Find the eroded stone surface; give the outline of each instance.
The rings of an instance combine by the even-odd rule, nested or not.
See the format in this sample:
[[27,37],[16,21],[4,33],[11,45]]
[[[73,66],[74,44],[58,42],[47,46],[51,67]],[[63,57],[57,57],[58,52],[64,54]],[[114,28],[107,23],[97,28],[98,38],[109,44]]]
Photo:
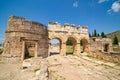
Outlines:
[[113,63],[109,63],[109,65],[107,65],[107,63],[97,60],[94,60],[99,62],[94,62],[93,63],[94,59],[90,59],[87,57],[86,59],[85,57],[81,58],[74,56],[66,56],[64,57],[57,55],[55,56],[48,57],[48,60],[50,64],[49,69],[50,76],[49,79],[52,80],[119,80],[120,78],[120,69],[114,67],[120,67],[120,66],[116,65],[118,64],[113,65]]
[[21,60],[29,58],[35,56],[33,57],[38,57],[40,56],[45,57],[49,56],[47,55],[48,53],[48,45],[44,45],[47,44],[48,44],[48,35],[46,26],[43,25],[43,24],[31,21],[26,20],[22,17],[10,16],[8,20],[8,23],[6,31],[6,36],[4,44],[4,50],[2,55],[6,57],[11,57],[9,58],[16,57],[17,57],[21,59]]
[[[37,59],[32,59],[31,58],[30,63],[34,62],[34,60],[36,60],[36,63],[30,65],[32,66],[25,69],[22,68],[22,64],[20,63],[16,64],[12,64],[4,63],[0,62],[0,80],[120,80],[120,65],[119,65],[115,63],[106,62],[99,60],[93,59],[95,58],[90,58],[86,56],[76,57],[78,56],[73,56],[71,55],[67,56],[53,55],[55,56],[51,56],[45,59],[38,58]],[[35,67],[35,66],[39,66],[40,67]],[[39,59],[39,61],[37,60]]]

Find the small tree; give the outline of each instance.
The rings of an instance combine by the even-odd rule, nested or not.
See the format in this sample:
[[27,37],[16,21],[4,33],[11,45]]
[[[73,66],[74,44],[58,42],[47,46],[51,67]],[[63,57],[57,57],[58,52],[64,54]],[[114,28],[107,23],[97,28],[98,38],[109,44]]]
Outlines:
[[71,39],[69,38],[68,37],[66,44],[68,45],[72,45],[73,43]]
[[89,31],[89,37],[91,37],[91,33]]
[[106,38],[106,34],[105,36],[104,32],[102,32],[101,35],[102,38]]
[[97,36],[99,37],[100,36],[98,32]]
[[94,37],[97,37],[97,33],[95,29],[94,32]]
[[92,31],[92,37],[94,37],[94,33]]
[[113,44],[118,45],[118,39],[116,35],[115,34]]
[[101,35],[102,39],[104,36],[104,32],[102,32]]

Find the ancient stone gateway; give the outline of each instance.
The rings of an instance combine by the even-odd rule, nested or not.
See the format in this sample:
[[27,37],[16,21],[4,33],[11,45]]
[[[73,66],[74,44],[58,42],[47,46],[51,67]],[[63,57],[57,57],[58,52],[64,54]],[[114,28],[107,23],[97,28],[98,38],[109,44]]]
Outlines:
[[[6,35],[4,43],[4,50],[2,54],[2,56],[8,58],[7,60],[23,60],[32,57],[46,57],[50,55],[50,40],[53,39],[59,39],[60,43],[60,55],[66,55],[66,41],[68,38],[72,40],[73,42],[73,47],[74,49],[73,54],[78,55],[82,52],[86,52],[89,53],[92,51],[97,51],[108,52],[112,51],[112,43],[110,39],[106,38],[90,38],[89,40],[88,28],[84,26],[80,26],[76,27],[75,25],[71,24],[64,24],[64,26],[62,26],[58,23],[54,22],[49,22],[48,27],[48,28],[44,25],[43,24],[32,21],[27,20],[22,17],[10,16],[8,20],[8,23],[6,31]],[[83,49],[81,51],[81,44]]]
[[[49,45],[49,49],[50,47],[50,40],[53,39],[59,39],[60,43],[60,55],[66,55],[66,41],[69,37],[73,42],[74,49],[73,54],[79,55],[81,51],[80,49],[80,45],[82,41],[83,47],[83,51],[85,52],[89,52],[89,40],[88,29],[89,28],[80,26],[76,27],[75,25],[71,24],[64,24],[64,26],[62,26],[58,23],[54,22],[49,22],[48,27],[48,31]],[[49,54],[50,56],[50,51]]]
[[4,50],[2,55],[5,57],[10,58],[18,58],[18,61],[21,57],[22,60],[27,58],[34,57],[40,57],[38,56],[47,57],[48,55],[48,45],[45,44],[48,44],[48,35],[46,26],[43,25],[43,24],[31,21],[26,20],[22,17],[10,16],[12,17],[9,17],[8,23],[6,31],[6,36],[4,44]]

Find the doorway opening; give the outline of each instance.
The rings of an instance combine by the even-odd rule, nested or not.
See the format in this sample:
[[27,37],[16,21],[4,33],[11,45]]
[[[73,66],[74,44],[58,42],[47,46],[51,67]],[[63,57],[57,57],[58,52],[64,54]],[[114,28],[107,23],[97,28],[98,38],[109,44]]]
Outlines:
[[104,52],[109,52],[109,44],[105,44],[104,47]]
[[87,51],[87,47],[88,41],[85,39],[81,39],[80,42],[80,47],[81,53],[83,53]]
[[60,53],[61,47],[61,43],[60,39],[56,38],[54,38],[50,40],[50,56],[53,55],[61,54]]
[[70,55],[74,54],[75,51],[76,41],[73,37],[68,37],[66,41],[66,55]]
[[26,42],[25,45],[25,59],[29,58],[34,57],[35,53],[35,43],[33,42]]

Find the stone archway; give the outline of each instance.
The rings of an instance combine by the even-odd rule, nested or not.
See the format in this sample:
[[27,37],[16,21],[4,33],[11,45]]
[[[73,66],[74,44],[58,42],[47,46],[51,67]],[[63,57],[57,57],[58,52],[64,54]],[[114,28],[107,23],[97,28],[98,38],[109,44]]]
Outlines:
[[[84,43],[87,43],[88,43],[89,37],[88,32],[88,28],[84,26],[83,28],[82,26],[76,27],[75,25],[71,24],[66,24],[63,26],[62,27],[59,23],[53,22],[49,22],[48,27],[48,36],[49,40],[53,38],[58,38],[61,42],[60,51],[60,55],[66,55],[66,42],[67,38],[69,38],[73,41],[73,45],[74,51],[73,49],[73,54],[78,55],[80,54],[80,39],[84,37],[84,38],[88,41]],[[86,53],[87,52],[87,48],[88,48],[87,44],[86,44],[85,49]],[[48,54],[50,54],[49,52]],[[50,46],[50,43],[49,44]]]
[[80,47],[81,53],[85,53],[84,52],[88,53],[89,51],[89,43],[87,39],[84,38],[80,40]]
[[73,46],[72,44],[73,48],[73,53],[71,54],[78,55],[80,54],[80,43],[78,37],[73,35],[70,35],[66,37],[70,38],[73,42]]
[[[49,54],[50,53],[49,55],[51,56],[52,55],[60,54],[61,47],[61,43],[62,41],[58,38],[52,38],[49,42],[50,46],[49,50],[50,48],[49,52],[50,50]],[[53,39],[54,45],[52,42]],[[56,43],[56,41],[57,41],[57,42]]]
[[[75,49],[76,51],[75,47],[76,49],[77,40],[73,37],[69,36],[71,37],[68,37],[68,38],[66,41],[66,55],[73,54],[75,54]],[[70,41],[70,44],[67,44],[67,41],[68,39]]]
[[58,39],[60,42],[60,46],[59,44],[60,50],[59,48],[60,53],[59,51],[60,55],[67,55],[65,53],[66,47],[64,38],[58,35],[54,36],[56,35],[51,35],[53,36],[49,36],[49,49],[48,56],[50,56],[50,51],[51,45],[50,40],[54,39]]

